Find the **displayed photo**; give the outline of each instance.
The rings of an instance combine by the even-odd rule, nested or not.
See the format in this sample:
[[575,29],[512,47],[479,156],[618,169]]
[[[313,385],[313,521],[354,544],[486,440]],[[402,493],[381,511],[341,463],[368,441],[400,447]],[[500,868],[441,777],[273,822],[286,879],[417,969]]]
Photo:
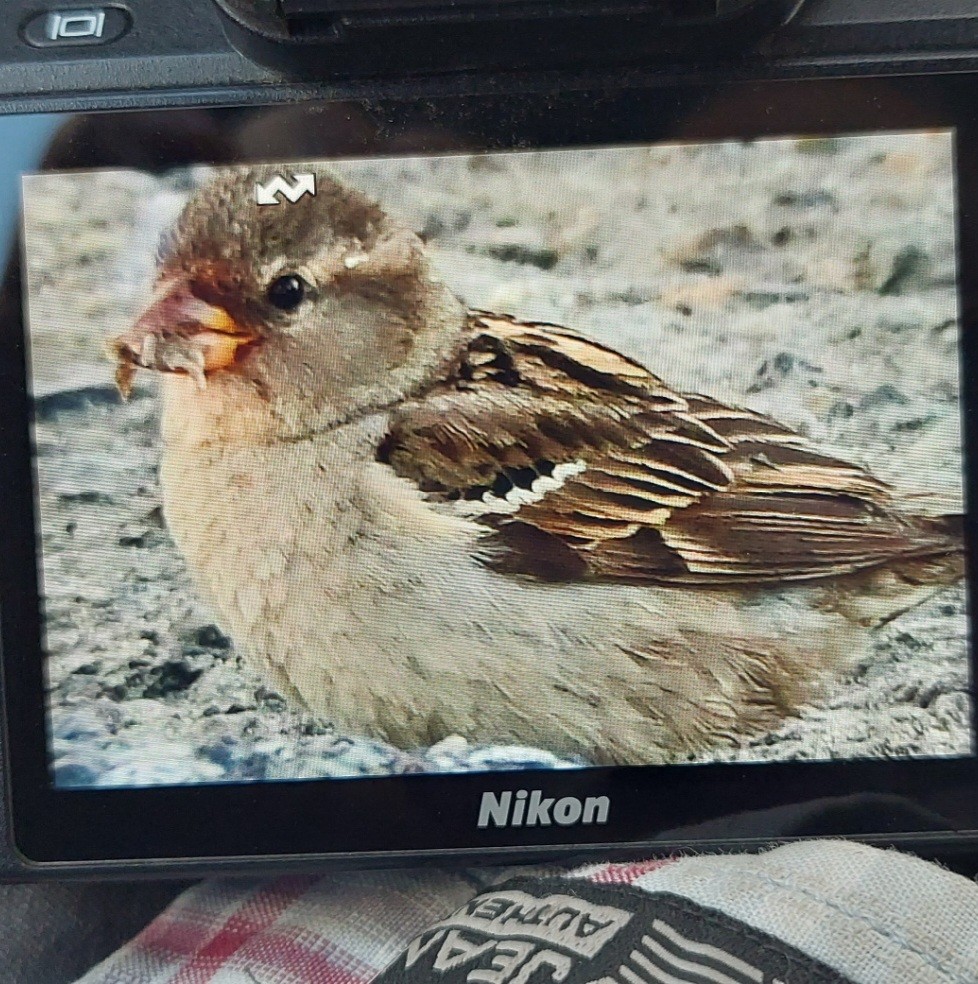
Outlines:
[[190,167],[154,174],[121,169],[34,174],[23,179],[23,237],[35,452],[51,776],[58,787],[122,787],[603,766],[953,757],[973,754],[963,529],[964,512],[953,132],[933,131],[541,151]]

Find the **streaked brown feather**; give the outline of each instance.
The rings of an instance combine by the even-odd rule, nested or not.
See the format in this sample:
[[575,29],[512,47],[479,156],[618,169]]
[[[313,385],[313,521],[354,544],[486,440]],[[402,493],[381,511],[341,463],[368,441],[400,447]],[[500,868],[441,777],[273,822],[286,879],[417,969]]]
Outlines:
[[900,511],[888,486],[861,467],[817,451],[803,437],[777,421],[749,409],[728,406],[701,395],[679,394],[634,360],[561,327],[473,311],[469,321],[469,339],[452,374],[421,400],[403,405],[395,417],[381,453],[398,474],[413,479],[434,502],[477,499],[514,485],[526,490],[536,475],[548,477],[557,466],[574,465],[578,473],[510,515],[488,512],[476,518],[494,528],[486,560],[502,570],[551,579],[600,578],[638,582],[715,584],[828,578],[884,565],[899,558],[937,556],[961,550],[960,540],[939,523]]

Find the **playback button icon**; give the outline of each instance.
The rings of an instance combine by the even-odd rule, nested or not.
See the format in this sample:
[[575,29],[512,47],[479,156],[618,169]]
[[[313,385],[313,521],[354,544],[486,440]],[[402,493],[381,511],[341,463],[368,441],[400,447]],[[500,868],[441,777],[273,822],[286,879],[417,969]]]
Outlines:
[[55,9],[35,14],[24,23],[21,29],[22,38],[34,47],[72,47],[107,44],[117,40],[129,30],[131,23],[130,15],[125,9],[115,6],[100,6],[96,7]]

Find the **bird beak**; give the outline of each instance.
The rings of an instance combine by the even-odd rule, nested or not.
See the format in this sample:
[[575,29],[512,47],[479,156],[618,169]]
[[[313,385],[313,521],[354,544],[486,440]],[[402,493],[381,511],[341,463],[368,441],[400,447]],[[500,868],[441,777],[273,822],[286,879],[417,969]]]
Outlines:
[[161,284],[150,304],[131,329],[109,341],[109,353],[116,363],[116,383],[124,399],[130,395],[135,374],[139,368],[187,375],[194,379],[200,389],[205,389],[207,374],[231,366],[238,358],[240,349],[257,341],[258,333],[238,323],[223,307],[211,304],[195,296],[183,280]]

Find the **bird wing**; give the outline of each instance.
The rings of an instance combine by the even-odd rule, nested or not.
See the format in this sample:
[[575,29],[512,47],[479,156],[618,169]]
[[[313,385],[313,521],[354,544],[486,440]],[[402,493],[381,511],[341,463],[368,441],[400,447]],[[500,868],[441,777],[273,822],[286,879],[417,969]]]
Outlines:
[[923,556],[953,550],[947,535],[931,521],[900,515],[888,487],[861,467],[815,451],[803,437],[767,416],[697,395],[679,394],[635,361],[565,328],[473,311],[468,342],[448,379],[396,412],[378,455],[401,476],[414,480],[433,506],[463,513],[488,527],[485,561],[503,571],[556,579],[596,578],[654,583],[723,583],[821,578],[879,565],[899,556]]

